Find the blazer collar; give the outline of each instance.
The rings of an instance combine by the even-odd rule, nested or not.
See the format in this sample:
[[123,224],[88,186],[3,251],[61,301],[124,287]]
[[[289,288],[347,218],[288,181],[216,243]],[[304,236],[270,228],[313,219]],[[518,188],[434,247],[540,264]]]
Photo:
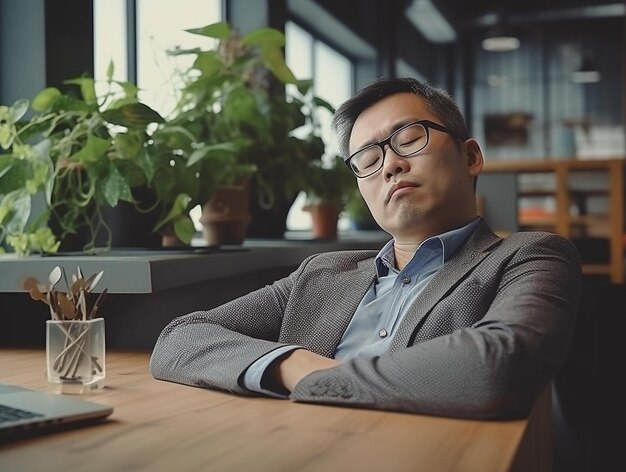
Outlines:
[[474,267],[487,256],[495,245],[500,242],[501,238],[494,234],[485,221],[481,220],[475,231],[470,236],[467,241],[450,260],[445,263],[440,270],[436,273],[417,298],[401,322],[390,346],[390,350],[398,350],[406,347],[417,325],[436,303],[440,300]]

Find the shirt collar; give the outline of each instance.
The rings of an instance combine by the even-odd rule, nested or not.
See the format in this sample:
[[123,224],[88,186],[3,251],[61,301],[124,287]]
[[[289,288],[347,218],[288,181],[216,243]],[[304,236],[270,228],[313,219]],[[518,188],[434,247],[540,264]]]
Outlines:
[[[418,255],[425,250],[437,250],[437,246],[441,252],[440,266],[451,258],[454,254],[467,239],[475,229],[480,221],[482,217],[476,217],[466,225],[431,237],[425,240],[420,244],[411,260],[407,265],[407,267],[411,265]],[[395,264],[394,243],[394,239],[392,239],[385,244],[376,257],[376,266],[378,277],[382,277],[388,275],[390,270],[396,272]]]

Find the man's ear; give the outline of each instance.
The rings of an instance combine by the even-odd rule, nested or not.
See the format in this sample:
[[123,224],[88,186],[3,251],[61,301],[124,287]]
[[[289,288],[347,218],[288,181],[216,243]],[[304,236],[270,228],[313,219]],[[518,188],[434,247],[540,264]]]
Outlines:
[[482,151],[478,142],[473,138],[469,138],[464,142],[464,146],[466,153],[469,175],[474,177],[478,176],[481,172],[483,168],[484,162],[484,157]]

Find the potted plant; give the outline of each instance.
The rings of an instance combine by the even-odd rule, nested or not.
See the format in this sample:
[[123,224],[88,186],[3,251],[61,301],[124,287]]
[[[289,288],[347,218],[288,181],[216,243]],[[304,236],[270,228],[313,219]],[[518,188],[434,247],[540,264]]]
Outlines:
[[335,156],[329,164],[317,163],[311,163],[305,188],[306,198],[303,210],[310,212],[312,219],[312,229],[313,237],[317,239],[337,239],[337,225],[339,216],[344,209],[352,192],[356,186],[353,176],[339,156]]
[[[64,92],[56,88],[46,88],[35,97],[30,105],[35,113],[29,120],[23,120],[29,108],[28,100],[20,100],[11,106],[0,106],[0,243],[6,242],[18,255],[34,252],[53,252],[82,232],[79,249],[95,252],[99,237],[104,239],[103,250],[110,248],[112,236],[104,212],[122,202],[137,204],[132,190],[149,186],[154,172],[154,165],[145,151],[149,125],[164,121],[160,115],[137,100],[137,88],[133,83],[113,81],[113,63],[107,73],[105,93],[97,94],[94,78],[83,77],[67,80],[66,84],[78,89],[78,93]],[[43,194],[43,211],[33,211],[32,202],[36,194]]]
[[[251,190],[250,203],[252,207],[276,208],[281,200],[287,200],[291,204],[304,185],[310,162],[320,160],[324,150],[324,144],[314,131],[313,114],[317,106],[330,107],[327,103],[311,95],[311,81],[298,81],[286,65],[283,52],[284,36],[280,31],[270,28],[258,28],[241,37],[225,23],[221,22],[186,31],[216,40],[216,46],[207,49],[175,50],[171,54],[193,56],[193,64],[189,69],[181,71],[179,78],[183,83],[175,110],[153,135],[155,142],[166,144],[165,148],[179,157],[198,179],[198,186],[185,185],[189,203],[180,216],[198,204],[205,206],[220,186],[233,186]],[[300,92],[285,93],[285,84],[295,84]],[[202,221],[207,224],[215,212],[206,211]],[[298,134],[307,124],[311,126],[308,133]],[[173,197],[178,192],[169,192]]]

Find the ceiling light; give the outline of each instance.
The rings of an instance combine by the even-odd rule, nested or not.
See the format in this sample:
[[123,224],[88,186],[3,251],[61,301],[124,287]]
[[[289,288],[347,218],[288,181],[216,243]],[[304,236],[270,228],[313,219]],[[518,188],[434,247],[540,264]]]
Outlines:
[[491,36],[483,39],[482,44],[483,49],[487,51],[494,52],[503,52],[515,50],[520,47],[520,42],[517,37],[511,36],[499,35],[501,36]]
[[482,42],[482,48],[487,51],[492,52],[503,52],[517,50],[520,46],[520,41],[517,37],[513,36],[508,29],[506,19],[503,13],[496,14],[495,24],[488,30],[486,38]]
[[405,15],[409,20],[422,34],[426,39],[434,43],[447,43],[455,41],[457,37],[456,31],[445,17],[433,2],[433,0],[413,0],[405,10]]

